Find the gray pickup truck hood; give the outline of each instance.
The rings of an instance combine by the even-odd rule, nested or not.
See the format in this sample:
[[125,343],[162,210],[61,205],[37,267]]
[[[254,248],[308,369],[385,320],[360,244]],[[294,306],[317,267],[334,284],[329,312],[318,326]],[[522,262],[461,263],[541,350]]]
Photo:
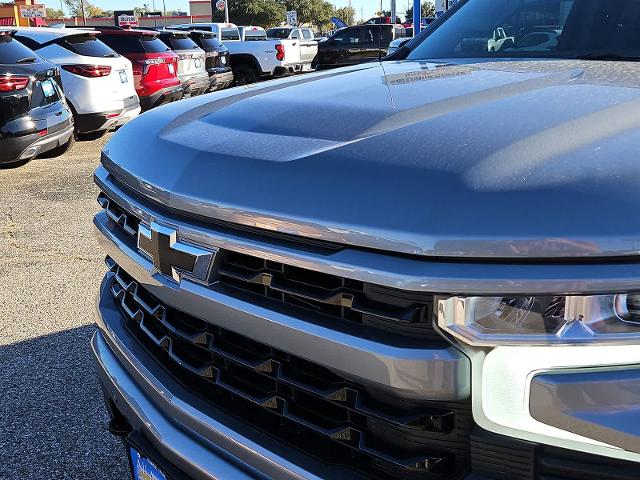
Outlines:
[[453,258],[598,257],[640,253],[640,159],[640,68],[636,63],[612,62],[520,61],[448,65],[406,62],[371,64],[242,87],[176,103],[149,112],[122,128],[106,146],[103,162],[112,175],[144,195],[179,210],[246,225],[325,240],[403,253]]

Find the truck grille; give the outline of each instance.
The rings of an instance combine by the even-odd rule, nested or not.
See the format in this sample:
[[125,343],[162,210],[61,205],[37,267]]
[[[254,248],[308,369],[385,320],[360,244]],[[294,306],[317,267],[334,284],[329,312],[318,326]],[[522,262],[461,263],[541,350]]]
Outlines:
[[109,260],[112,274],[111,291],[125,318],[128,331],[171,375],[210,403],[251,424],[253,428],[317,458],[326,464],[344,467],[375,478],[432,479],[452,480],[461,477],[469,468],[469,437],[472,424],[469,402],[409,402],[404,400],[383,398],[323,367],[191,316],[165,305],[138,284],[119,266]]
[[[218,254],[217,277],[213,288],[235,297],[240,297],[254,304],[272,309],[287,308],[287,313],[303,319],[314,313],[320,319],[343,322],[356,329],[359,336],[383,335],[386,342],[431,346],[448,346],[446,340],[434,330],[432,322],[433,306],[433,294],[406,291],[300,268],[262,258],[220,249]],[[135,240],[140,219],[123,209],[103,193],[98,196],[98,202],[110,218],[129,236]]]
[[316,272],[235,252],[224,252],[218,271],[220,285],[232,290],[239,290],[253,295],[252,303],[266,305],[267,301],[274,302],[298,309],[309,310],[322,315],[357,325],[369,331],[373,330],[382,331],[389,335],[428,340],[444,345],[444,339],[434,331],[431,321],[433,299],[431,295],[403,291],[323,273]]

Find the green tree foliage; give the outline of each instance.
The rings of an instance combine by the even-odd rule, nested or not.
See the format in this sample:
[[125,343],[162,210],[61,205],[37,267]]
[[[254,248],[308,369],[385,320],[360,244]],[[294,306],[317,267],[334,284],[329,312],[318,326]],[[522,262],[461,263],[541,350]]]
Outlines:
[[355,23],[356,10],[352,7],[345,7],[341,8],[337,8],[335,11],[335,16],[341,19],[345,24],[350,25],[356,24]]
[[[285,20],[286,16],[284,5],[280,2],[276,0],[231,0],[229,3],[229,17],[232,22],[238,25],[256,25],[268,28],[281,24]],[[224,22],[224,11],[215,10],[213,14],[213,22]]]
[[63,11],[59,9],[50,8],[46,8],[46,15],[48,19],[62,19],[64,16]]
[[287,11],[294,10],[297,12],[297,16],[299,24],[309,24],[320,27],[326,24],[334,13],[334,7],[329,1],[323,0],[278,0],[283,3]]
[[[421,14],[422,18],[431,17],[435,16],[435,6],[433,3],[426,1],[428,2],[422,2],[421,7]],[[413,5],[407,9],[406,14],[407,21],[412,21],[413,17]]]
[[[64,4],[65,3],[69,12],[72,17],[82,17],[82,4],[81,0],[64,0]],[[104,11],[98,7],[97,7],[88,1],[84,0],[84,12],[87,17],[100,17],[104,16]]]
[[[230,21],[238,25],[258,25],[267,28],[283,24],[286,20],[286,10],[296,10],[299,24],[309,24],[319,28],[327,24],[334,13],[334,6],[328,0],[229,0],[228,8]],[[216,10],[213,14],[213,22],[224,22],[224,12]]]

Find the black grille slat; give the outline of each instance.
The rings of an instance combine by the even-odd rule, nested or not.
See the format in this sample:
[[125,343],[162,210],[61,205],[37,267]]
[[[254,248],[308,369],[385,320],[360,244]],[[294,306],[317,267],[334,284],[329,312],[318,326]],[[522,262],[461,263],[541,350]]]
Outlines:
[[406,292],[369,284],[332,275],[309,271],[235,252],[228,252],[218,268],[219,284],[232,288],[238,289],[292,306],[308,309],[321,314],[401,335],[443,341],[432,329],[430,321],[433,300],[432,296]]
[[123,209],[103,193],[100,193],[97,200],[100,205],[104,210],[109,218],[118,225],[130,236],[136,237],[139,224],[139,219],[134,216],[129,214]]
[[[281,363],[274,359],[267,356],[258,356],[253,360],[240,357],[215,346],[214,336],[205,330],[190,334],[179,329],[166,320],[166,309],[160,305],[153,307],[146,304],[137,294],[138,287],[134,281],[129,282],[120,275],[121,270],[113,268],[115,284],[121,289],[117,291],[112,285],[112,291],[116,299],[120,299],[123,292],[127,292],[131,297],[141,308],[135,311],[130,309],[124,301],[122,306],[130,317],[139,321],[138,316],[145,313],[151,316],[172,334],[176,335],[185,341],[197,344],[220,357],[261,374],[265,375],[333,403],[339,403],[344,407],[358,414],[369,415],[394,424],[398,426],[420,428],[429,425],[434,429],[442,431],[446,430],[446,418],[451,417],[451,413],[434,412],[430,414],[410,415],[401,418],[383,414],[365,406],[359,396],[358,391],[348,387],[345,382],[330,382],[326,388],[317,387],[287,376],[282,372]],[[163,342],[150,332],[148,334],[153,336],[152,340],[159,346]],[[433,425],[442,423],[442,427],[437,428]],[[146,329],[143,321],[142,328]]]
[[[471,419],[455,416],[469,407],[459,405],[452,411],[449,404],[434,406],[424,405],[419,412],[404,411],[399,415],[391,410],[403,410],[399,405],[381,406],[377,400],[367,400],[361,388],[325,369],[192,317],[162,305],[120,268],[112,264],[112,291],[124,313],[129,318],[128,329],[148,348],[156,347],[159,353],[153,356],[175,374],[180,381],[187,381],[184,375],[192,375],[218,389],[214,396],[234,396],[295,426],[298,434],[310,429],[320,439],[345,448],[360,459],[353,464],[367,463],[378,478],[389,478],[388,474],[404,478],[456,478],[466,467],[468,448],[464,435],[456,430],[470,428]],[[380,431],[398,438],[388,444],[375,437]],[[329,453],[330,447],[322,447],[328,456],[345,456],[337,452]]]

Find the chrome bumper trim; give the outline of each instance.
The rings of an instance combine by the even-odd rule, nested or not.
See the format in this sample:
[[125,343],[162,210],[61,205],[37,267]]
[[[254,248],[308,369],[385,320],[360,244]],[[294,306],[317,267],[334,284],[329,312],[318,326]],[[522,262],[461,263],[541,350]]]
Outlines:
[[[99,328],[91,342],[94,357],[100,380],[106,393],[136,432],[142,432],[160,454],[179,469],[199,480],[243,480],[247,479],[320,480],[317,476],[305,470],[258,444],[219,421],[224,415],[214,416],[213,410],[198,403],[197,399],[174,384],[176,390],[169,390],[166,381],[161,381],[162,370],[153,371],[145,366],[153,364],[152,360],[148,363],[141,361],[147,354],[139,348],[133,352],[134,344],[121,339],[115,331],[122,328],[122,317],[114,305],[105,281],[98,296],[96,320]],[[194,402],[186,402],[188,397]]]
[[147,290],[167,304],[190,315],[212,322],[219,326],[276,347],[282,350],[339,372],[346,377],[375,388],[385,390],[399,397],[449,401],[467,399],[470,394],[470,364],[468,359],[454,347],[435,349],[397,347],[368,340],[266,309],[221,293],[184,278],[177,284],[162,275],[150,273],[152,269],[151,262],[118,238],[119,228],[109,221],[106,213],[101,212],[94,219],[95,232],[102,249]]

